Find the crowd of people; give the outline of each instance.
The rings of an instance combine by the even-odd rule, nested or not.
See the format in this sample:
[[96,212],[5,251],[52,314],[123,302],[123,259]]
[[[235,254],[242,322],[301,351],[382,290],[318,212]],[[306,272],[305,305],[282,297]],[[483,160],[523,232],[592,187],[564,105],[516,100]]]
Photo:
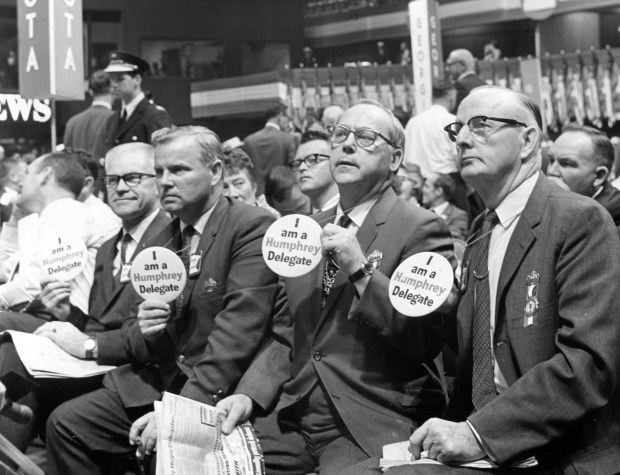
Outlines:
[[[69,124],[63,149],[25,161],[4,159],[0,168],[5,191],[0,202],[9,211],[0,233],[0,330],[16,330],[48,337],[71,356],[117,367],[103,376],[79,379],[38,379],[32,391],[20,396],[4,376],[32,381],[9,336],[0,338],[0,408],[10,399],[30,407],[35,417],[25,425],[0,417],[0,433],[23,451],[36,433],[45,441],[49,475],[155,473],[157,429],[154,405],[166,391],[217,407],[226,412],[223,433],[250,419],[259,439],[267,474],[378,474],[384,445],[408,440],[411,456],[443,462],[390,468],[387,474],[490,473],[460,464],[486,459],[501,473],[526,460],[529,465],[518,474],[616,473],[620,464],[620,329],[620,233],[620,192],[610,185],[615,152],[607,136],[589,127],[568,127],[544,155],[541,114],[535,102],[517,91],[474,83],[468,51],[458,50],[447,59],[451,78],[433,87],[433,106],[403,125],[387,107],[366,98],[345,110],[333,105],[302,133],[293,135],[284,107],[272,108],[265,115],[265,128],[249,136],[222,144],[216,133],[200,125],[172,126],[168,115],[140,91],[145,62],[127,53],[114,53],[108,68],[90,78],[94,104]],[[390,303],[389,280],[403,261],[423,251],[443,255],[456,275],[444,304],[422,317],[407,317]],[[292,214],[310,215],[321,227],[322,263],[301,277],[278,277],[263,260],[262,238],[276,218]],[[165,247],[180,255],[188,275],[181,296],[169,303],[139,297],[127,271],[138,252],[153,246]],[[39,242],[62,231],[84,242],[88,255],[82,273],[68,282],[44,276]],[[110,110],[112,95],[121,97],[121,110]]]

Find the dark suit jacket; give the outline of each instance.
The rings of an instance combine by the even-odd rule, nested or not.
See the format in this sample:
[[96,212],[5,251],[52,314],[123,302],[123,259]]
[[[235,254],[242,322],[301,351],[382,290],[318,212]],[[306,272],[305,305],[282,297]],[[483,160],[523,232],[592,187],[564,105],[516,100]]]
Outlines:
[[454,114],[458,108],[463,99],[470,93],[470,91],[476,87],[486,85],[486,82],[474,73],[467,75],[460,79],[455,82],[455,88],[457,92],[456,102]]
[[145,97],[138,105],[127,121],[121,123],[120,110],[115,111],[113,115],[109,117],[106,123],[105,146],[106,153],[110,149],[120,144],[136,142],[151,143],[151,136],[153,132],[160,129],[171,125],[171,118],[165,109],[155,105]]
[[[395,311],[388,297],[389,278],[397,266],[410,255],[424,251],[435,251],[447,256],[452,254],[452,242],[445,222],[435,214],[402,201],[389,187],[372,208],[357,234],[363,252],[367,254],[374,250],[384,252],[380,268],[373,273],[362,297],[355,306],[355,287],[342,272],[338,273],[324,310],[320,310],[322,281],[324,261],[306,276],[282,280],[274,326],[275,339],[259,356],[243,378],[237,391],[249,396],[264,409],[270,408],[277,398],[283,383],[287,380],[276,408],[281,413],[310,392],[317,374],[325,386],[338,413],[356,442],[370,456],[380,456],[384,444],[406,440],[413,428],[426,419],[441,412],[445,404],[442,375],[435,357],[439,354],[443,342],[440,332],[442,317],[437,313],[421,318],[409,318]],[[313,216],[322,225],[333,220],[336,208]],[[290,332],[291,315],[295,331]]]
[[[97,252],[95,264],[94,279],[89,298],[89,315],[85,315],[76,307],[72,306],[70,315],[68,320],[83,331],[97,335],[98,353],[97,364],[116,365],[126,363],[130,356],[125,350],[121,337],[121,326],[130,314],[132,307],[137,306],[142,300],[135,291],[131,282],[114,284],[113,266],[117,250],[117,244],[122,235],[121,230],[117,235],[103,244]],[[164,245],[162,231],[170,220],[162,209],[156,216],[145,232],[135,251],[134,256],[147,247]]]
[[256,170],[257,190],[257,195],[263,194],[265,178],[272,168],[279,165],[287,165],[289,161],[294,158],[297,146],[296,138],[292,135],[270,126],[265,126],[264,128],[248,136],[244,140],[243,149],[251,158]]
[[467,236],[469,224],[469,218],[467,213],[463,210],[450,203],[444,212],[444,216],[443,216],[447,223],[453,238],[465,240]]
[[114,115],[113,111],[101,105],[94,105],[72,117],[67,121],[64,137],[64,146],[76,149],[82,149],[88,152],[92,155],[97,158],[103,157],[106,153],[104,139],[107,120]]
[[[222,196],[218,201],[201,237],[198,248],[202,253],[200,274],[194,277],[188,277],[183,299],[182,317],[176,320],[172,317],[162,336],[152,344],[147,344],[140,331],[136,318],[125,321],[122,338],[127,351],[137,363],[118,368],[105,376],[104,385],[117,391],[126,407],[144,406],[160,399],[162,391],[167,390],[205,403],[214,404],[223,396],[234,390],[239,379],[250,363],[261,343],[269,323],[277,278],[267,267],[263,260],[261,248],[263,235],[274,219],[268,211]],[[180,236],[179,220],[175,219],[164,229],[163,234],[173,249]]]
[[605,182],[602,192],[594,199],[605,208],[610,213],[620,235],[620,191],[613,187],[610,182]]
[[[477,413],[471,415],[472,337],[474,278],[466,252],[462,277],[469,283],[459,304],[458,317],[460,365],[447,415],[452,420],[469,420],[485,442],[492,457],[501,464],[534,454],[542,465],[555,465],[563,473],[594,473],[602,475],[616,473],[620,465],[620,429],[618,381],[620,377],[620,319],[620,298],[620,241],[609,214],[591,199],[552,186],[541,173],[511,238],[502,266],[497,290],[496,325],[493,342],[496,359],[509,387]],[[535,271],[540,275],[537,294],[538,308],[534,325],[524,326],[524,310],[527,294],[526,278]],[[478,218],[472,227],[472,237],[482,223]]]

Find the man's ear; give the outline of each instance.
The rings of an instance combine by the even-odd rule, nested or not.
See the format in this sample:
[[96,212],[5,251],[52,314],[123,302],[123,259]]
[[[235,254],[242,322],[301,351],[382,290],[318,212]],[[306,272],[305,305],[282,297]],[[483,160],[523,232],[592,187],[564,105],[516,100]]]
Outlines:
[[211,185],[213,186],[223,181],[223,164],[221,160],[215,160],[209,165],[213,176]]
[[390,164],[390,170],[392,173],[396,173],[400,166],[402,162],[404,154],[402,149],[394,149],[391,155]]
[[609,175],[609,169],[605,166],[600,165],[602,166],[598,166],[595,170],[595,175],[596,177],[592,185],[596,188],[603,185],[607,179]]
[[522,143],[521,152],[521,159],[525,161],[528,157],[532,156],[541,141],[542,137],[541,136],[542,132],[536,127],[532,126],[528,126],[522,131],[521,136]]

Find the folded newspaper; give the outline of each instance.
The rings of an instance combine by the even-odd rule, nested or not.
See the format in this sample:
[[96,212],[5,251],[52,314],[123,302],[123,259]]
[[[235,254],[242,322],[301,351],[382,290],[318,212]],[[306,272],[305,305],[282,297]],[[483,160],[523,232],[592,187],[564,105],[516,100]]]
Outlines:
[[224,435],[221,431],[221,426],[226,416],[225,412],[208,405],[170,393],[165,392],[161,402],[154,403],[158,434],[156,450],[157,454],[157,475],[264,475],[265,471],[262,451],[251,424],[246,422],[237,426],[230,435]]
[[23,365],[34,378],[83,378],[103,374],[115,368],[115,366],[98,365],[96,361],[79,359],[63,350],[47,337],[16,331],[6,331],[10,335]]
[[[409,441],[404,441],[383,446],[383,456],[380,460],[380,466],[383,472],[387,469],[403,465],[433,464],[444,465],[436,460],[429,458],[427,452],[422,452],[420,459],[414,460],[409,450]],[[453,466],[483,469],[495,469],[500,467],[488,458],[471,462],[452,464]],[[537,460],[533,457],[530,458],[516,462],[511,465],[512,468],[527,468],[537,466]]]

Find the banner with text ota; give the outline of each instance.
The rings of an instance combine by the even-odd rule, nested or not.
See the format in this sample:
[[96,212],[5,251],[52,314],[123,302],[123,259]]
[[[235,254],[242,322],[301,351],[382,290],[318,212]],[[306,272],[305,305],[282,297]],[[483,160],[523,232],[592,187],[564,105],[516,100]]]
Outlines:
[[412,49],[412,60],[416,115],[431,107],[432,103],[432,84],[444,78],[443,59],[441,41],[441,31],[436,0],[414,0],[409,3],[409,14]]
[[26,98],[45,98],[61,100],[84,100],[83,32],[82,34],[82,0],[17,0],[19,48],[19,93]]

